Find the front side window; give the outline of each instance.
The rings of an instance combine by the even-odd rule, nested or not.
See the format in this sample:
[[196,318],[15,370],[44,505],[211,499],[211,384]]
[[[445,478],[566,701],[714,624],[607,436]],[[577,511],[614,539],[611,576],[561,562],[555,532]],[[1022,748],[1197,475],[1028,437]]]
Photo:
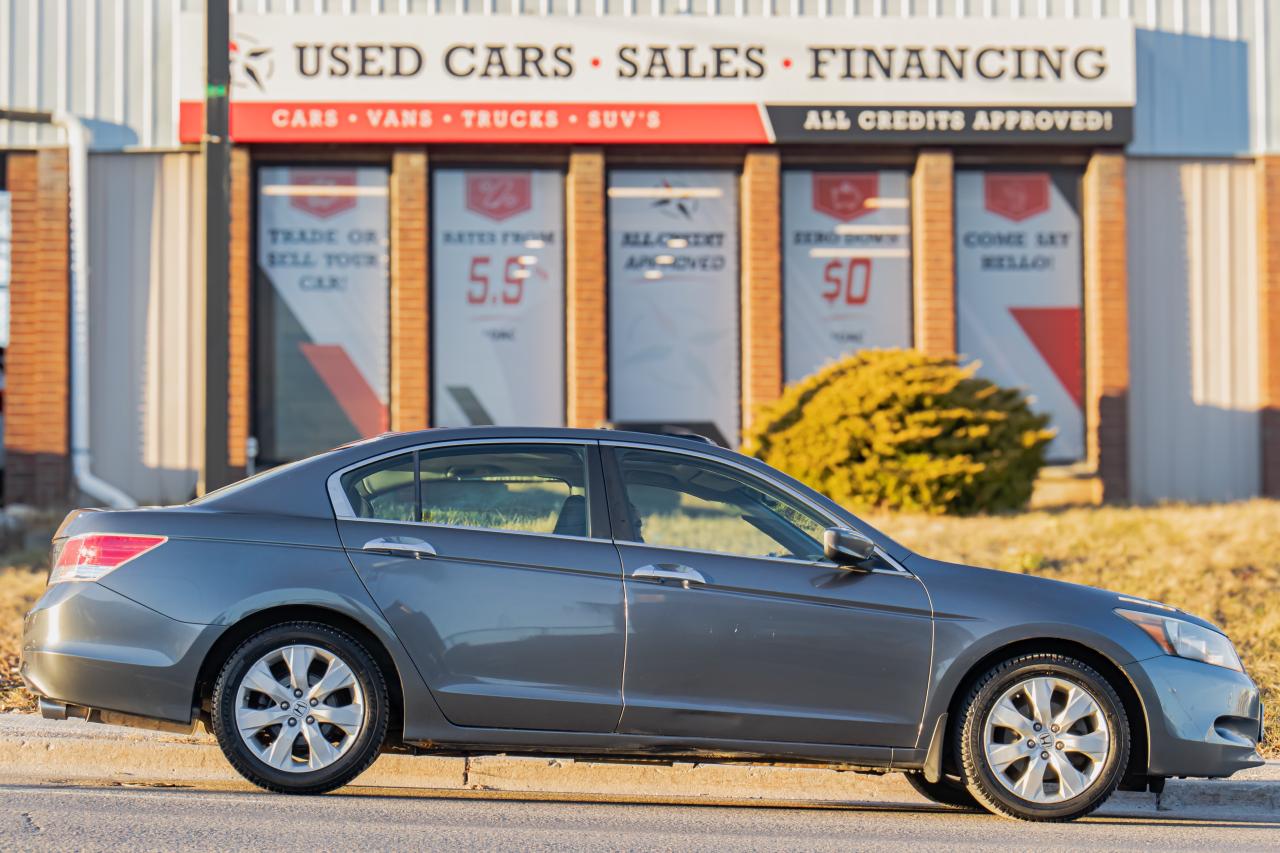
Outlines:
[[649,545],[710,551],[747,556],[816,560],[823,557],[822,532],[831,523],[788,496],[757,479],[705,459],[688,455],[633,449],[620,449],[617,456],[630,512],[637,527],[635,539]]
[[349,472],[342,477],[342,488],[357,518],[427,523],[470,528],[584,537],[589,535],[586,455],[583,447],[567,445],[528,445],[495,447],[488,445],[423,450],[379,462]]

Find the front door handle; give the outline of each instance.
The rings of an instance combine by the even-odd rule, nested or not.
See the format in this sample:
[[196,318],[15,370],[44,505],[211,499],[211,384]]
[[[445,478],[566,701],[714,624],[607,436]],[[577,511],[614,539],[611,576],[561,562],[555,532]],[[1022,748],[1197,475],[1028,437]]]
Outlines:
[[388,536],[372,539],[364,544],[363,550],[416,558],[434,557],[438,554],[431,544],[418,538],[403,536]]
[[667,564],[650,564],[635,569],[629,576],[633,579],[647,579],[660,581],[669,579],[679,581],[687,588],[690,583],[705,584],[707,580],[700,572],[690,567],[678,564]]

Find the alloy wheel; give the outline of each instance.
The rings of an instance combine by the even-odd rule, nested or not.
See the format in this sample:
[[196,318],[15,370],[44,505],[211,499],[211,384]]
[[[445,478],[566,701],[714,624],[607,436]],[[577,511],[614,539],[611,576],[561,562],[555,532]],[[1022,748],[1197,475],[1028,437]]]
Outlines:
[[276,769],[291,772],[316,771],[330,766],[350,749],[365,722],[366,712],[364,694],[351,666],[334,652],[310,644],[293,644],[269,651],[248,668],[237,689],[235,708],[235,723],[241,739],[262,762]]
[[992,706],[984,721],[983,744],[986,761],[992,773],[1002,786],[1017,797],[1038,804],[1058,804],[1082,795],[1097,782],[1112,750],[1112,736],[1099,700],[1082,685],[1060,677],[1040,675],[1021,680],[1009,687]]

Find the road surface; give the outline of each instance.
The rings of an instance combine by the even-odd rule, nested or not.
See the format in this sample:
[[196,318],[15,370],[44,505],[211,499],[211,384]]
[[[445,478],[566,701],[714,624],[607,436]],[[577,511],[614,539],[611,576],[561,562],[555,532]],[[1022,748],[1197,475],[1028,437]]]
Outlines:
[[0,783],[0,850],[99,849],[309,851],[380,849],[449,850],[689,850],[701,853],[723,850],[832,850],[1005,848],[1036,851],[1177,850],[1227,849],[1238,851],[1280,848],[1280,815],[1245,820],[1168,818],[1156,814],[1096,817],[1070,825],[1016,823],[984,814],[956,812],[924,806],[827,804],[804,807],[641,802],[554,795],[355,789],[320,797],[285,797],[234,784],[110,783],[24,782]]

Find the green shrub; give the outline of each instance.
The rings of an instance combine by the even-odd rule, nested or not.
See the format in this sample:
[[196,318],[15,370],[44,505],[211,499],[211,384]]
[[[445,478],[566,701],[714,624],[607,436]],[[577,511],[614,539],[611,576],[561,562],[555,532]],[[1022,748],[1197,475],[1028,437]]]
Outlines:
[[744,451],[786,472],[845,505],[959,514],[1020,509],[1027,503],[1053,432],[1047,429],[1048,418],[1031,412],[1023,395],[974,376],[974,367],[960,367],[954,358],[930,357],[912,350],[869,350],[847,357],[788,387],[778,401],[759,408],[744,439]]

